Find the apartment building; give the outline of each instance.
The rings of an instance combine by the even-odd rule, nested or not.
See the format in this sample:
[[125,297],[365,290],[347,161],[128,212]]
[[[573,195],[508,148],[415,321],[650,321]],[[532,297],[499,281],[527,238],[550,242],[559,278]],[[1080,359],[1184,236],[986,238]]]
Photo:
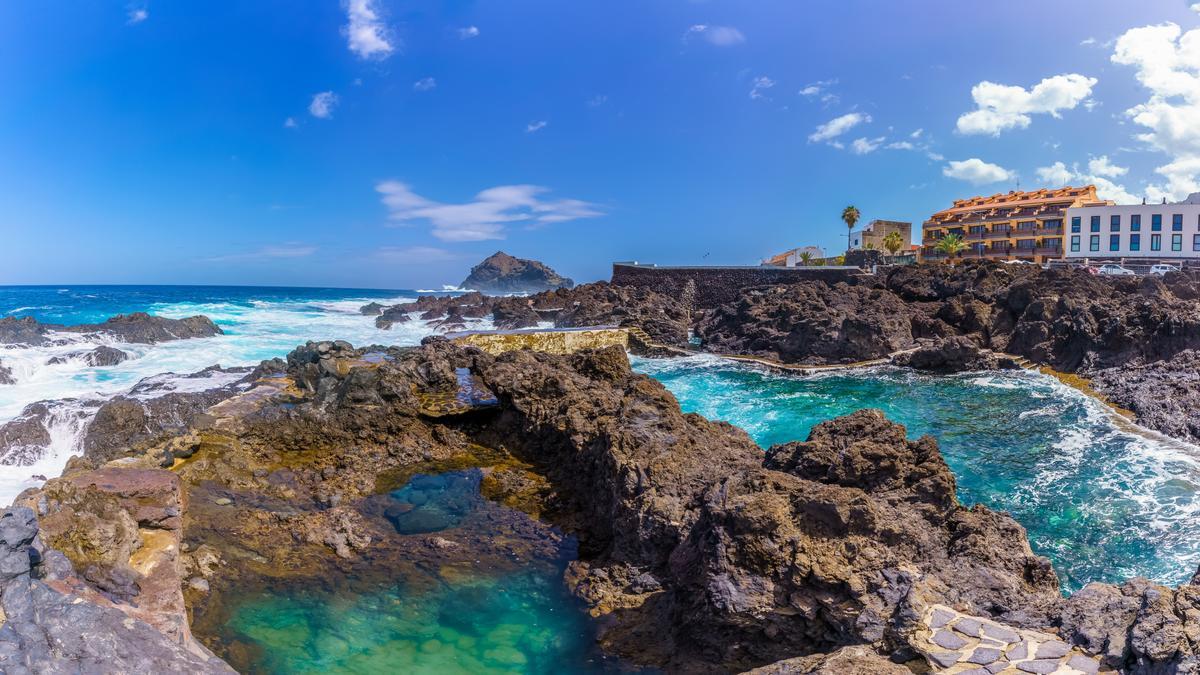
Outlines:
[[1068,225],[1066,258],[1086,258],[1099,261],[1126,259],[1176,261],[1188,259],[1200,259],[1200,192],[1179,203],[1146,204],[1125,206],[1110,205],[1073,207],[1068,209],[1065,217]]
[[1065,252],[1064,225],[1067,210],[1072,208],[1108,206],[1112,203],[1098,198],[1095,185],[1002,193],[987,197],[979,196],[955,201],[951,208],[936,213],[922,224],[921,260],[943,260],[946,256],[937,249],[938,241],[949,234],[957,234],[968,247],[958,255],[964,258],[984,258],[1002,260],[1021,259],[1039,263],[1049,259],[1064,257]]

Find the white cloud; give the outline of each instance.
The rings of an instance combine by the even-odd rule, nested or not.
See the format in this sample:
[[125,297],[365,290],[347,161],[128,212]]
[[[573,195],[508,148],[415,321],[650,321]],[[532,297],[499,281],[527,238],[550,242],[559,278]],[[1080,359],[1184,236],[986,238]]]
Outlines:
[[290,242],[285,244],[275,245],[268,245],[254,251],[207,258],[208,262],[244,262],[277,259],[292,259],[311,256],[317,251],[319,247],[298,243]]
[[1039,180],[1051,187],[1059,187],[1064,186],[1070,183],[1074,175],[1072,171],[1068,169],[1063,162],[1058,161],[1050,166],[1038,168],[1036,171]]
[[1083,40],[1079,43],[1082,46],[1088,46],[1096,44],[1097,42],[1096,38],[1092,37],[1088,37]]
[[942,172],[944,176],[969,182],[976,185],[989,184],[1009,180],[1015,177],[1014,173],[998,165],[986,162],[977,158],[971,158],[966,160],[958,161],[952,160],[944,167]]
[[870,115],[864,113],[854,112],[840,116],[820,125],[816,129],[808,138],[809,142],[832,141],[860,124],[872,121]]
[[981,82],[972,88],[972,97],[979,109],[963,114],[957,121],[958,132],[965,134],[986,134],[997,136],[1003,131],[1016,128],[1025,129],[1031,124],[1031,114],[1049,114],[1057,119],[1061,111],[1073,109],[1088,99],[1098,80],[1078,74],[1065,74],[1044,79],[1029,90],[1019,86],[1004,85],[986,81]]
[[536,120],[538,121],[533,121],[527,124],[525,131],[527,133],[534,133],[546,127],[549,123],[545,120]]
[[1098,196],[1104,199],[1110,199],[1122,204],[1135,204],[1141,199],[1129,193],[1123,185],[1116,184],[1109,178],[1121,176],[1128,172],[1127,168],[1112,165],[1106,156],[1091,158],[1088,163],[1088,171],[1081,171],[1077,164],[1069,169],[1063,162],[1058,161],[1049,166],[1039,168],[1035,171],[1039,179],[1049,187],[1055,188],[1073,184],[1077,186],[1093,184],[1097,187]]
[[477,26],[472,25],[458,29],[457,33],[460,39],[464,40],[474,38],[480,36],[480,31]]
[[397,181],[384,181],[375,186],[389,212],[389,220],[399,225],[408,225],[418,221],[428,221],[432,226],[432,235],[440,240],[456,242],[503,239],[507,225],[520,224],[531,228],[549,224],[604,215],[594,204],[575,199],[545,200],[541,196],[548,192],[548,188],[532,185],[511,185],[494,187],[479,192],[472,201],[460,204],[449,204],[432,201],[413,192],[407,184]]
[[362,59],[382,59],[388,57],[395,49],[386,26],[381,19],[373,0],[346,0],[344,4],[347,14],[348,22],[344,29],[349,49]]
[[297,121],[292,117],[287,117],[282,125],[286,128],[294,129],[298,127]]
[[437,85],[435,78],[431,77],[426,77],[414,82],[413,87],[414,90],[420,92],[428,91],[434,89]]
[[1122,176],[1128,173],[1129,169],[1125,167],[1118,166],[1111,163],[1107,155],[1101,155],[1103,156],[1090,158],[1088,164],[1088,169],[1093,175],[1113,178]]
[[395,246],[385,246],[376,250],[373,257],[385,262],[401,264],[425,264],[458,260],[462,256],[448,250],[436,247],[420,246],[399,247]]
[[745,37],[739,30],[733,27],[698,24],[690,27],[685,34],[684,38],[685,42],[694,37],[698,37],[715,46],[726,47],[745,43]]
[[924,128],[919,128],[911,133],[909,137],[913,139],[917,139],[921,137],[924,133]]
[[598,107],[603,105],[607,102],[608,98],[606,95],[597,95],[585,101],[589,107]]
[[819,100],[822,104],[829,105],[839,101],[839,97],[829,91],[830,87],[837,84],[838,80],[833,79],[814,82],[807,85],[798,92],[801,96],[811,99]]
[[147,9],[143,7],[131,8],[127,13],[127,24],[132,25],[140,23],[148,19],[149,14]]
[[337,105],[339,98],[331,91],[326,91],[314,95],[308,109],[312,116],[322,119],[328,119],[332,118],[333,109]]
[[850,146],[852,152],[859,155],[868,154],[875,151],[884,141],[886,137],[881,137],[870,139],[863,137],[855,139]]
[[907,150],[913,150],[917,147],[912,143],[908,141],[898,141],[889,143],[884,147],[888,149]]
[[1147,186],[1147,191],[1151,199],[1156,201],[1164,197],[1174,200],[1182,199],[1192,192],[1200,191],[1200,53],[1200,28],[1185,32],[1176,24],[1166,23],[1129,30],[1118,38],[1111,59],[1115,64],[1135,66],[1137,79],[1151,93],[1148,100],[1127,110],[1125,114],[1136,124],[1148,130],[1136,137],[1151,147],[1168,155],[1172,160],[1154,170],[1165,179],[1165,183]]
[[1200,12],[1200,2],[1198,2],[1191,5],[1190,4],[1190,9],[1197,12]]
[[767,99],[765,91],[775,86],[776,83],[768,77],[764,76],[758,76],[752,82],[752,87],[749,93],[750,99]]

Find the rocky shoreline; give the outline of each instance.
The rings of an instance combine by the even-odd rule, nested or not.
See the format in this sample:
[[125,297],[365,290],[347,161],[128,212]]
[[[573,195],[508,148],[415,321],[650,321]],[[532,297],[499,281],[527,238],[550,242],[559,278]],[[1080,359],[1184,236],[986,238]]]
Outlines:
[[[6,517],[29,524],[10,539],[32,580],[46,564],[78,581],[78,595],[157,630],[159,642],[184,648],[143,652],[155,671],[227,672],[190,638],[188,623],[210,632],[232,596],[266,584],[305,584],[328,575],[369,575],[382,565],[393,571],[444,558],[457,545],[488,551],[482,541],[434,542],[415,550],[396,541],[376,497],[418,472],[482,467],[482,495],[536,517],[497,527],[505,555],[528,559],[547,537],[535,523],[547,522],[579,539],[578,557],[564,577],[601,626],[600,645],[628,662],[678,672],[727,672],[767,667],[769,672],[885,672],[901,663],[938,669],[995,654],[985,665],[1020,663],[1151,672],[1197,667],[1193,636],[1200,627],[1200,586],[1162,587],[1137,579],[1120,586],[1096,584],[1063,599],[1051,564],[1031,552],[1022,527],[1005,514],[957,504],[954,479],[931,438],[909,441],[903,428],[868,410],[821,424],[804,440],[762,450],[737,428],[685,414],[659,382],[631,371],[624,352],[617,348],[560,356],[523,351],[494,356],[436,338],[419,348],[355,348],[345,343],[311,343],[257,369],[240,386],[195,404],[204,411],[113,453],[103,444],[88,446],[60,477],[24,494]],[[231,661],[245,665],[248,655],[204,632],[199,641]],[[16,640],[11,663],[41,664],[36,645]],[[1000,638],[969,634],[972,621],[996,627]],[[12,613],[0,635],[24,625]],[[947,608],[960,618],[935,625]],[[114,628],[108,640],[128,639]]]
[[[262,654],[219,636],[234,599],[259,590],[396,576],[442,583],[427,570],[454,570],[463,551],[489,568],[514,570],[554,556],[565,534],[579,545],[562,578],[599,626],[598,645],[625,663],[673,672],[846,673],[937,672],[1193,672],[1200,667],[1200,574],[1176,589],[1135,578],[1121,585],[1094,583],[1065,598],[1050,562],[1032,553],[1023,528],[1006,514],[957,503],[955,480],[932,437],[909,441],[904,428],[868,409],[817,425],[806,440],[760,449],[738,428],[685,413],[657,380],[633,372],[619,347],[556,355],[523,350],[494,356],[435,336],[418,348],[359,347],[343,342],[310,343],[254,369],[214,370],[225,384],[191,392],[156,391],[154,378],[98,408],[76,457],[59,477],[24,493],[0,520],[1,604],[0,663],[6,671],[79,672],[98,662],[151,672],[228,672],[251,667]],[[748,354],[790,364],[829,365],[893,356],[898,365],[940,372],[1017,367],[1013,356],[1090,378],[1095,388],[1166,433],[1195,439],[1191,408],[1200,335],[1200,286],[1178,275],[1139,281],[1097,279],[1083,274],[984,264],[900,269],[853,284],[819,282],[746,290],[737,302],[701,312],[682,297],[600,283],[518,297],[434,297],[392,307],[364,306],[382,325],[416,316],[448,329],[468,318],[490,318],[504,327],[613,325],[639,329],[661,345],[686,348],[693,334],[707,352]],[[497,505],[484,530],[400,536],[384,496],[417,473],[478,470],[480,497]],[[54,403],[45,401],[0,430],[10,450],[41,428]],[[178,325],[136,320],[126,339],[209,332],[199,320]],[[29,341],[49,332],[25,321],[8,331]]]

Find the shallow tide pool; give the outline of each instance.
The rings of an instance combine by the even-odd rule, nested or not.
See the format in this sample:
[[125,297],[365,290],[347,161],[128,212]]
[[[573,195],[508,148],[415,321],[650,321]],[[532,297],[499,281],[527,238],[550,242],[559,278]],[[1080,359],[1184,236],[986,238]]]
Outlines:
[[683,409],[742,427],[760,446],[805,439],[814,424],[864,408],[881,408],[889,419],[905,425],[911,438],[932,434],[957,478],[960,501],[1007,511],[1027,528],[1033,550],[1051,560],[1066,592],[1076,590],[1091,581],[1119,582],[1136,575],[1173,585],[1190,579],[1200,559],[1200,448],[1121,430],[1099,403],[1047,376],[1023,371],[935,376],[889,367],[806,375],[783,374],[708,356],[659,360],[634,359],[635,368],[660,380],[678,399]]
[[403,565],[374,564],[364,575],[338,575],[284,582],[233,592],[228,614],[215,636],[218,649],[240,672],[283,674],[320,673],[431,673],[616,673],[620,666],[597,651],[594,625],[563,584],[563,571],[577,553],[573,540],[479,495],[481,471],[472,470],[416,475],[396,491],[377,497],[379,515],[395,532],[392,542],[404,556]]

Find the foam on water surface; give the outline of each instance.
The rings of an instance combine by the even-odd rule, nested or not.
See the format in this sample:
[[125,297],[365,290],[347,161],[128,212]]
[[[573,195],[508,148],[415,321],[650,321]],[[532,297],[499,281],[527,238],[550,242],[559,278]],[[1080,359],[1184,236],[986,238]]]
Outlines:
[[1076,590],[1090,581],[1119,582],[1138,575],[1171,585],[1188,580],[1200,562],[1200,448],[1123,427],[1102,404],[1048,376],[1025,371],[934,376],[888,367],[805,375],[782,374],[709,356],[662,360],[634,359],[636,368],[661,380],[686,410],[729,422],[746,430],[762,447],[805,438],[814,424],[867,407],[882,409],[889,419],[905,424],[911,437],[934,435],[957,479],[960,499],[967,504],[979,503],[1011,513],[1027,529],[1033,550],[1050,558],[1066,590]]
[[[414,345],[434,331],[420,320],[396,324],[389,330],[376,329],[373,317],[361,315],[358,308],[367,303],[395,304],[416,299],[417,292],[315,289],[194,287],[0,287],[0,316],[33,317],[48,323],[98,323],[116,314],[142,311],[172,319],[204,314],[219,325],[226,335],[152,344],[128,344],[103,337],[51,332],[49,344],[38,346],[0,346],[0,362],[12,371],[16,384],[0,386],[0,425],[17,417],[28,404],[44,400],[76,399],[72,414],[56,414],[49,422],[53,444],[35,466],[0,466],[0,504],[8,505],[21,490],[41,483],[35,476],[57,476],[71,455],[77,452],[84,428],[101,401],[126,392],[146,377],[158,379],[158,392],[149,391],[136,396],[147,399],[168,391],[194,392],[221,386],[239,377],[216,372],[202,379],[182,377],[212,366],[252,366],[267,358],[282,357],[305,341],[343,339],[357,345]],[[132,358],[113,367],[86,366],[81,354],[102,345],[119,348]],[[491,329],[491,321],[472,321],[471,328]],[[70,357],[62,364],[46,365],[54,357]]]

